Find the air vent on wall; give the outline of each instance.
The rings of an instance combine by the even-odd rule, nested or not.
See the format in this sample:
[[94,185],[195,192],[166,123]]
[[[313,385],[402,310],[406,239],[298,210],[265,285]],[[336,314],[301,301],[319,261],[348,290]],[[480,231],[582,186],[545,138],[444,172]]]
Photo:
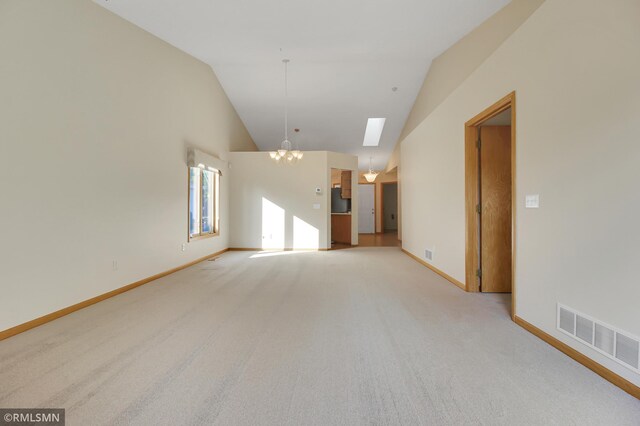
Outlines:
[[581,313],[558,303],[557,316],[557,329],[636,372],[640,373],[640,339],[630,334]]
[[608,354],[609,355],[613,356],[614,352],[614,344],[615,332],[611,329],[599,324],[595,324],[595,347]]
[[433,259],[433,250],[427,249],[425,249],[425,257],[427,260],[432,261]]
[[594,333],[594,323],[590,320],[581,316],[576,316],[576,337],[582,340],[590,345],[593,345]]
[[575,315],[574,313],[563,308],[560,308],[558,315],[558,327],[562,330],[572,335],[575,333]]

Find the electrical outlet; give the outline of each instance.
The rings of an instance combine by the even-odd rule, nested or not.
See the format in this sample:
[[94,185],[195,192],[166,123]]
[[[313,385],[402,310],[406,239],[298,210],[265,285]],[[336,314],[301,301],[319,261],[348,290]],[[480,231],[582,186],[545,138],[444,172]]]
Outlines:
[[118,269],[118,262],[115,260],[113,260],[112,263],[112,269],[113,271],[117,271]]
[[181,251],[184,252],[186,251],[186,245],[184,242],[181,246]]

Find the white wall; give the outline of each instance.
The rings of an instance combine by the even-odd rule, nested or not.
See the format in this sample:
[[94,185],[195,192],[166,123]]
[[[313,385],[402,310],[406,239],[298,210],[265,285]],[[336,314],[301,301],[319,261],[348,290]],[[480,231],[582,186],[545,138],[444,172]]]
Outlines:
[[[310,225],[309,232],[318,232],[310,241],[310,247],[295,247],[311,249],[328,247],[324,231],[327,226],[326,213],[328,206],[325,194],[327,187],[325,181],[327,158],[327,152],[305,152],[302,160],[293,164],[285,164],[272,160],[267,152],[254,153],[230,153],[231,171],[230,201],[233,218],[231,225],[231,247],[240,248],[263,248],[294,248],[294,216]],[[274,213],[268,203],[273,203],[282,210]],[[322,188],[323,193],[319,195],[314,192],[316,187]],[[314,204],[319,204],[319,209],[313,209]],[[269,240],[273,240],[274,247]]]
[[[87,0],[6,1],[0,2],[0,231],[0,331],[229,247],[228,180],[222,177],[221,236],[187,244],[186,253],[179,249],[187,240],[187,184],[186,145],[191,145],[224,158],[229,150],[254,150],[254,145],[209,66],[185,54]],[[118,271],[111,270],[113,260],[118,261]]]
[[[230,246],[235,248],[278,249],[323,249],[330,248],[330,205],[331,167],[357,171],[357,156],[321,151],[311,152],[307,151],[299,162],[292,164],[285,164],[273,161],[266,152],[251,153],[243,152],[230,154],[231,169],[230,206],[233,216],[231,223],[231,239]],[[321,194],[314,192],[317,187],[321,188]],[[357,244],[357,220],[355,238]],[[352,209],[356,208],[352,202]]]
[[[637,283],[636,265],[640,256],[640,229],[637,225],[640,197],[637,184],[640,180],[640,149],[637,126],[640,113],[640,24],[640,2],[633,0],[600,1],[594,0],[548,0],[404,140],[401,153],[402,174],[403,247],[422,258],[425,247],[436,246],[434,265],[459,280],[464,281],[465,254],[464,217],[464,122],[511,91],[517,90],[517,165],[516,256],[517,315],[597,361],[636,384],[640,384],[640,376],[555,330],[556,303],[560,302],[635,335],[640,335],[640,287]],[[541,209],[524,210],[524,194],[541,194]]]

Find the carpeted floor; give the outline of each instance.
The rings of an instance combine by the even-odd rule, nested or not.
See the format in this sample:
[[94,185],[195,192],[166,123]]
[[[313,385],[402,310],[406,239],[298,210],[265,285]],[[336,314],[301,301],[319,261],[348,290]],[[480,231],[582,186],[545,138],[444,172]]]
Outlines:
[[0,342],[0,407],[66,407],[67,425],[122,424],[161,425],[202,424],[237,425],[478,425],[640,425],[640,402],[509,321],[507,296],[466,294],[394,248],[363,248],[327,252],[227,253],[215,261],[207,261],[12,338]]

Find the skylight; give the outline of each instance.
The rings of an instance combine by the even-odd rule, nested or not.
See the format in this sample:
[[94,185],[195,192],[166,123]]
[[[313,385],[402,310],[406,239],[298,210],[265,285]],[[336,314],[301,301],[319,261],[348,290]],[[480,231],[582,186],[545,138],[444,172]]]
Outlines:
[[381,135],[385,124],[386,118],[369,118],[366,129],[363,144],[363,146],[378,146],[380,141]]

